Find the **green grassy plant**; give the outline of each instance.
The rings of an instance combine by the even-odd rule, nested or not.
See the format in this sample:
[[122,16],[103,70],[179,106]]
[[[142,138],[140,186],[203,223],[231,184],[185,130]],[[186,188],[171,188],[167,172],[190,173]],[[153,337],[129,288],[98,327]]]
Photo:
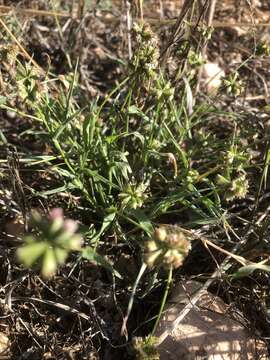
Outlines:
[[[26,155],[24,160],[29,167],[41,164],[48,168],[48,172],[57,178],[58,186],[45,190],[33,191],[33,196],[50,199],[64,192],[80,198],[77,207],[88,219],[91,226],[82,233],[87,245],[82,249],[75,248],[70,242],[74,234],[69,234],[64,247],[59,242],[65,222],[61,217],[60,235],[49,231],[54,224],[46,221],[47,231],[42,224],[44,220],[37,221],[43,238],[30,236],[19,253],[20,258],[28,267],[40,260],[44,275],[54,274],[57,266],[65,261],[69,252],[73,250],[81,251],[82,257],[106,267],[117,275],[110,263],[96,253],[109,239],[108,235],[114,234],[114,240],[139,247],[144,254],[141,258],[141,272],[133,289],[133,298],[140,279],[149,264],[157,270],[165,264],[169,272],[166,290],[158,319],[161,315],[172,279],[172,269],[181,265],[189,250],[189,242],[179,234],[165,234],[165,239],[160,232],[166,228],[157,226],[162,222],[176,222],[185,228],[196,228],[202,225],[215,224],[228,228],[228,220],[224,207],[229,201],[246,196],[249,184],[247,170],[251,160],[247,147],[241,143],[241,129],[238,124],[239,116],[235,114],[226,114],[210,104],[204,103],[194,106],[191,99],[192,91],[188,76],[176,86],[159,66],[159,40],[147,24],[139,24],[134,27],[134,55],[127,67],[127,76],[106,97],[88,101],[83,95],[79,85],[78,62],[73,73],[56,77],[39,72],[28,63],[23,63],[14,55],[15,62],[7,70],[10,81],[16,85],[15,90],[7,89],[9,93],[1,104],[2,109],[12,111],[29,119],[34,129],[42,141],[50,146],[51,153],[32,156]],[[218,134],[208,126],[217,117],[222,117],[232,124],[234,130],[232,136],[220,139]],[[228,88],[235,96],[239,95],[236,76],[226,83]],[[197,53],[188,55],[192,66],[201,60]],[[13,106],[16,101],[21,103],[20,109]],[[49,254],[54,260],[47,261]]]

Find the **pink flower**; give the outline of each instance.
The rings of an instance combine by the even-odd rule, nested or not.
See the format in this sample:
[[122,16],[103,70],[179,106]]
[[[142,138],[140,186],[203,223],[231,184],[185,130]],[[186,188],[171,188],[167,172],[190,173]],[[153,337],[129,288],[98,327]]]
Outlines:
[[49,217],[51,220],[55,220],[61,218],[63,218],[64,217],[63,210],[62,208],[53,208],[50,212]]

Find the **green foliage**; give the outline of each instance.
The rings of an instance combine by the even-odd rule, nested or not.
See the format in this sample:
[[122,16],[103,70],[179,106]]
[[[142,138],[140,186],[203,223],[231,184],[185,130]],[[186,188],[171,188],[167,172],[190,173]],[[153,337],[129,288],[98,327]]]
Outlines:
[[112,267],[112,266],[105,258],[95,252],[92,248],[88,247],[87,247],[83,249],[82,253],[82,257],[88,260],[101,266],[102,266],[108,270],[114,275],[120,279],[123,277]]
[[[127,77],[103,98],[99,98],[89,101],[82,92],[77,65],[73,73],[56,77],[49,73],[41,73],[28,63],[22,63],[13,55],[14,64],[7,70],[12,81],[16,85],[15,90],[7,89],[8,94],[0,105],[2,109],[13,110],[31,120],[34,129],[39,129],[38,138],[50,147],[50,155],[40,155],[24,160],[29,167],[38,164],[47,165],[48,173],[57,178],[58,184],[37,194],[46,198],[57,198],[57,194],[65,192],[79,200],[76,205],[91,226],[84,234],[86,245],[82,248],[81,235],[76,233],[75,221],[65,220],[62,213],[44,218],[37,214],[33,214],[33,224],[37,232],[25,237],[25,245],[18,250],[18,258],[27,266],[38,265],[45,277],[55,274],[58,266],[63,264],[72,251],[78,251],[82,258],[102,266],[118,278],[123,278],[106,258],[98,254],[101,244],[106,246],[112,237],[116,243],[122,241],[142,247],[142,269],[133,288],[131,307],[139,281],[147,265],[150,269],[164,267],[169,273],[163,308],[172,278],[172,270],[182,265],[190,250],[190,240],[174,226],[157,226],[171,217],[183,227],[192,228],[207,224],[222,224],[229,227],[223,205],[232,200],[245,197],[249,187],[247,168],[250,164],[249,148],[241,143],[241,133],[238,114],[228,114],[209,104],[194,105],[192,92],[197,70],[203,63],[201,52],[193,46],[184,43],[181,50],[190,72],[175,85],[160,66],[159,40],[147,24],[142,23],[133,26],[134,52],[126,70]],[[229,95],[239,96],[244,85],[236,72],[223,81]],[[218,129],[210,126],[215,119],[223,117],[234,130],[229,135],[220,137]],[[141,346],[142,357],[150,355],[152,346]],[[200,29],[204,42],[210,37],[210,29]],[[22,105],[20,109],[14,109],[14,100],[19,100]],[[240,270],[240,275],[252,269]]]
[[[245,170],[249,160],[245,150],[237,140],[237,135],[219,142],[214,133],[207,130],[207,118],[215,115],[218,110],[204,104],[193,108],[190,116],[186,107],[188,94],[185,86],[181,86],[176,90],[159,66],[159,41],[148,25],[142,23],[134,26],[135,51],[128,68],[129,74],[105,99],[88,102],[83,98],[79,85],[78,72],[52,79],[45,74],[41,74],[28,64],[22,64],[17,59],[11,75],[15,74],[18,90],[17,94],[24,103],[24,113],[41,127],[41,139],[51,147],[53,153],[52,157],[43,156],[43,163],[48,163],[52,172],[61,180],[61,186],[44,191],[41,195],[54,196],[65,189],[80,196],[81,204],[86,205],[95,219],[95,233],[90,240],[97,245],[99,239],[109,231],[115,230],[123,236],[127,225],[133,227],[133,231],[144,231],[147,236],[151,236],[152,224],[166,214],[184,213],[187,226],[218,221],[223,213],[220,194],[225,201],[246,195],[248,185]],[[111,222],[106,221],[108,214],[114,214]],[[238,126],[230,113],[228,119]],[[1,108],[10,109],[7,101]],[[191,64],[199,63],[194,57]],[[203,153],[204,161],[200,161]]]
[[188,60],[189,64],[193,67],[197,67],[201,66],[204,62],[203,58],[201,53],[199,53],[192,49],[190,49],[188,55]]
[[235,142],[235,137],[232,144],[228,150],[225,157],[225,166],[222,174],[218,174],[216,178],[216,183],[218,186],[220,192],[221,190],[223,197],[226,201],[231,201],[237,198],[244,198],[247,194],[249,185],[245,168],[248,164],[250,160],[249,155],[238,146]]
[[[49,216],[46,217],[37,212],[32,212],[31,225],[35,232],[24,237],[25,245],[19,248],[17,252],[18,259],[27,267],[31,267],[37,265],[41,270],[42,276],[47,277],[54,275],[59,265],[64,264],[69,254],[74,251],[80,252],[82,257],[89,261],[105,268],[117,277],[121,279],[121,276],[104,257],[96,253],[95,249],[88,246],[82,246],[82,235],[76,232],[78,228],[78,223],[72,219],[64,219],[63,210],[59,208],[55,208],[50,212]],[[109,214],[100,231],[102,233],[114,218],[114,214]]]
[[257,270],[260,271],[270,272],[270,267],[269,265],[265,265],[263,261],[262,263],[252,263],[242,267],[237,270],[232,276],[233,279],[238,279],[244,277],[246,277],[252,275],[253,272]]
[[263,41],[262,41],[260,42],[259,42],[256,48],[256,55],[261,56],[270,56],[270,47],[268,43]]
[[149,337],[145,339],[136,337],[138,338],[133,338],[132,342],[133,348],[134,353],[135,351],[135,359],[142,360],[159,360],[160,358],[158,351],[156,348],[157,339],[153,337]]
[[235,73],[230,74],[228,78],[223,80],[224,86],[226,89],[228,95],[231,95],[237,97],[243,92],[244,88],[244,86],[242,80],[241,80],[238,72],[233,72]]

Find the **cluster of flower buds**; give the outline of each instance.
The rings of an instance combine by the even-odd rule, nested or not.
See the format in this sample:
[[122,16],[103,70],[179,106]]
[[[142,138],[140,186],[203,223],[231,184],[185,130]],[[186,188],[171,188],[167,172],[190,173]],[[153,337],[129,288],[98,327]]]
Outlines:
[[218,174],[217,179],[217,183],[223,190],[223,196],[226,201],[231,201],[237,198],[244,198],[247,194],[249,186],[248,180],[245,173],[243,173],[231,180],[229,180],[223,176]]
[[43,276],[48,277],[54,274],[57,269],[57,266],[64,263],[70,251],[79,251],[81,248],[81,234],[76,233],[78,225],[77,222],[71,219],[64,219],[63,210],[59,208],[54,208],[46,218],[37,212],[33,212],[31,220],[32,226],[37,230],[37,234],[30,234],[24,238],[25,244],[23,247],[19,248],[17,253],[19,259],[25,266],[30,267],[37,263],[40,266]]
[[233,95],[231,96],[238,97],[244,90],[244,85],[242,81],[239,76],[238,72],[235,72],[231,74],[225,79],[224,77],[223,83],[225,88],[228,95]]
[[158,39],[151,29],[149,25],[145,23],[138,24],[134,24],[133,29],[133,33],[135,34],[136,50],[130,64],[131,68],[138,73],[144,74],[147,78],[156,79],[157,74],[156,73],[158,66],[159,59],[160,53],[159,55]]
[[165,100],[166,101],[172,101],[173,97],[174,99],[175,90],[172,85],[171,82],[161,77],[156,81],[155,86],[156,87],[152,87],[149,92],[150,94],[151,95],[155,97],[157,101]]
[[152,239],[147,241],[146,245],[145,256],[145,260],[146,264],[150,267],[157,266],[162,266],[166,269],[168,269],[172,266],[173,268],[177,268],[182,265],[184,260],[188,254],[190,249],[190,241],[180,228],[179,230],[177,226],[169,225],[158,227],[155,231]]
[[256,51],[256,55],[261,56],[270,56],[270,44],[268,42],[262,41],[257,45]]
[[139,185],[133,184],[128,184],[124,191],[119,194],[119,198],[121,201],[122,208],[130,207],[130,208],[134,209],[142,207],[144,203],[148,196],[146,193],[147,189],[149,185],[148,183],[140,183]]

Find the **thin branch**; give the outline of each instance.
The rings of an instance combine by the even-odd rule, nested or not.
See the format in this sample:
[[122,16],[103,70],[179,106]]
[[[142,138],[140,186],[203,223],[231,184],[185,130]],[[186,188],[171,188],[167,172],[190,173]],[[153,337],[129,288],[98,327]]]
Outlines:
[[[5,16],[9,16],[12,12],[21,14],[29,16],[47,16],[63,18],[77,18],[66,12],[58,12],[41,10],[24,8],[19,7],[9,6],[0,5],[0,17]],[[235,27],[247,28],[254,27],[254,28],[259,27],[270,27],[270,22],[265,23],[247,22],[227,22],[213,21],[211,26],[214,28]],[[172,25],[176,23],[178,19],[163,19],[148,17],[144,17],[144,20],[149,23],[155,25]],[[98,18],[106,23],[117,23],[121,21],[121,16],[116,16],[109,18],[99,16]],[[195,22],[191,22],[190,25],[195,27],[196,23]],[[141,19],[136,17],[133,20],[137,21]]]
[[0,5],[0,12],[4,13],[0,15],[10,15],[10,12],[18,12],[21,14],[31,16],[49,16],[67,18],[71,17],[69,13],[62,13],[64,12],[58,13],[59,12],[41,10],[31,9],[26,9],[19,7],[8,6]]
[[188,12],[192,7],[195,0],[185,0],[180,13],[175,23],[170,40],[168,42],[160,57],[160,64],[163,65],[168,57],[169,57],[171,48],[180,34],[183,22]]
[[2,19],[0,17],[0,24],[5,30],[12,39],[16,44],[19,48],[24,56],[41,72],[43,72],[43,70],[29,54],[24,48],[15,36],[10,30]]
[[126,0],[125,5],[126,3],[126,13],[127,27],[127,31],[128,49],[128,55],[130,61],[132,57],[132,51],[131,34],[132,25],[131,12],[131,5],[129,1],[130,0]]
[[[207,22],[207,26],[210,27],[212,26],[214,16],[217,0],[211,0],[208,17]],[[198,75],[197,85],[195,90],[195,94],[197,94],[199,92],[200,88],[201,80],[203,72],[203,66],[201,66],[199,70]],[[207,49],[208,41],[206,40],[203,46],[202,51],[202,57],[206,62],[207,54]]]

